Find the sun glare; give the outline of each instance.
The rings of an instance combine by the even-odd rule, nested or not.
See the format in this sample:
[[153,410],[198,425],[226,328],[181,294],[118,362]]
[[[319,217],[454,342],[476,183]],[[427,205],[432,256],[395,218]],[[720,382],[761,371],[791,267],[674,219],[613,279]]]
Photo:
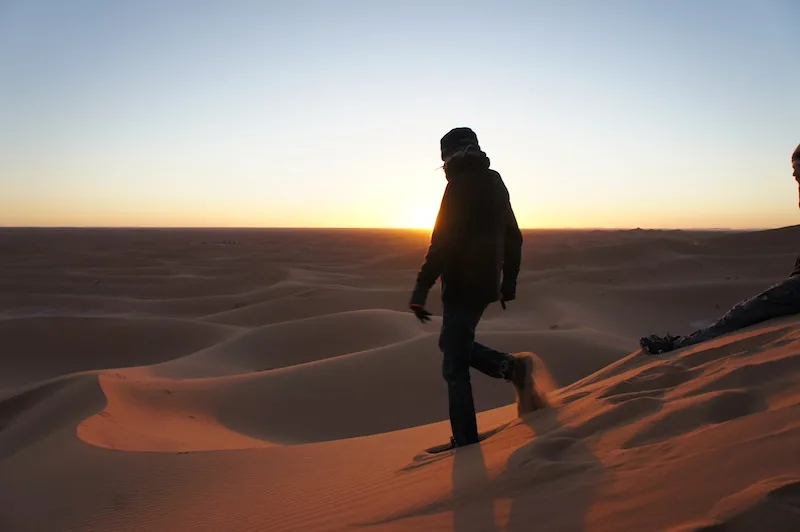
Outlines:
[[410,208],[398,221],[397,228],[410,229],[422,229],[431,230],[435,223],[436,217],[438,212],[436,206],[432,209],[428,207],[418,206],[419,207]]

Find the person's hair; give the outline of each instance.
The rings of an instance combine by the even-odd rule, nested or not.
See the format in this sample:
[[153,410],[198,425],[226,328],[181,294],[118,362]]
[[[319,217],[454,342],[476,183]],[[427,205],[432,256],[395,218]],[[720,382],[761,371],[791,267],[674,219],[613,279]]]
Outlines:
[[800,144],[798,144],[798,145],[794,152],[792,156],[792,161],[799,160],[800,160]]
[[457,158],[481,153],[480,148],[476,145],[472,144],[468,144],[461,147],[452,153],[448,155],[444,162],[444,166],[450,161]]

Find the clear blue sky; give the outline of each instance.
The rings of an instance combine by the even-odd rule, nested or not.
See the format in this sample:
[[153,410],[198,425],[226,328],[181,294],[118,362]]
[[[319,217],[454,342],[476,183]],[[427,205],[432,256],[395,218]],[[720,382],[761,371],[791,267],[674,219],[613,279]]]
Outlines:
[[796,0],[554,1],[495,2],[297,1],[273,2],[202,1],[0,0],[0,225],[401,226],[432,224],[444,186],[437,141],[451,126],[470,125],[510,189],[520,223],[528,227],[775,227],[800,222],[789,157],[800,139],[800,4]]

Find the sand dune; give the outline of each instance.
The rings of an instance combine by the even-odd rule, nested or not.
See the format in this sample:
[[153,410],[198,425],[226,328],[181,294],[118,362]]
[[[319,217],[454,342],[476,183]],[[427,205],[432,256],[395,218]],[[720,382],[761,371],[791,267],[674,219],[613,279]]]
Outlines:
[[97,377],[92,375],[72,375],[34,385],[26,389],[0,395],[0,463],[17,453],[24,451],[53,434],[63,430],[74,432],[83,419],[99,411],[105,403],[105,397],[97,382]]
[[357,310],[386,309],[405,311],[405,302],[398,298],[398,290],[384,289],[365,290],[351,287],[338,287],[336,288],[307,288],[294,294],[272,299],[206,316],[203,320],[217,323],[248,327],[255,327],[275,323]]
[[[505,312],[493,305],[479,329],[478,340],[506,351],[536,351],[554,381],[553,407],[518,418],[509,384],[473,374],[481,431],[497,431],[479,446],[435,455],[424,452],[449,438],[446,397],[437,342],[439,318],[423,326],[403,309],[426,242],[425,233],[354,231],[0,231],[0,306],[0,531],[55,530],[303,530],[605,531],[656,530],[800,530],[800,316],[767,322],[702,345],[655,357],[640,354],[637,336],[652,332],[685,332],[725,311],[730,304],[779,279],[791,268],[799,227],[758,233],[643,231],[573,231],[528,233],[518,298]],[[434,292],[430,308],[441,311]]]
[[[260,372],[252,367],[270,360],[268,349],[264,356],[255,349],[266,336],[262,334],[247,334],[209,350],[139,372],[129,372],[129,378],[100,378],[106,397],[123,398],[88,422],[106,424],[84,439],[96,442],[103,438],[120,443],[100,445],[156,451],[183,449],[197,449],[196,437],[173,436],[166,447],[148,441],[143,448],[121,438],[118,433],[134,431],[144,425],[150,432],[152,424],[142,424],[140,419],[146,409],[153,418],[177,415],[182,420],[215,417],[222,427],[259,439],[228,444],[249,447],[261,441],[285,444],[319,442],[377,434],[430,424],[446,418],[446,393],[441,383],[441,364],[436,335],[415,335],[383,347],[346,353],[343,342],[328,345],[340,355],[320,356],[316,362],[297,362],[281,370]],[[502,348],[507,345],[533,345],[560,382],[569,383],[618,358],[621,350],[601,344],[609,339],[595,333],[572,334],[563,339],[563,333],[549,331],[536,333],[484,333],[480,339]],[[515,401],[508,384],[483,377],[475,377],[476,404],[482,410],[497,408]],[[365,312],[317,320],[328,325],[347,323],[340,318],[362,317],[380,313]],[[123,402],[136,405],[134,415],[115,406]],[[307,324],[302,320],[278,332],[285,334]],[[572,352],[591,360],[575,366]],[[388,313],[388,317],[407,325],[407,317]],[[243,352],[237,343],[253,347],[253,354]],[[409,382],[414,382],[413,394],[408,392]],[[298,343],[288,352],[300,352]],[[170,375],[174,378],[152,377],[154,373],[161,376]]]
[[124,373],[100,375],[99,385],[107,401],[103,410],[85,420],[78,426],[77,435],[81,440],[97,446],[116,450],[169,452],[212,451],[267,447],[268,442],[251,438],[227,428],[214,416],[218,408],[214,401],[219,393],[213,383],[204,383],[199,386],[185,386],[183,382],[156,379],[134,380]]
[[407,312],[372,309],[325,315],[268,325],[240,335],[227,342],[222,343],[170,363],[153,368],[158,374],[166,376],[211,376],[227,373],[241,373],[267,370],[330,358],[407,340],[426,335],[426,331],[416,325],[412,316]]
[[87,370],[152,364],[194,352],[206,346],[212,345],[234,334],[237,330],[227,327],[175,319],[139,319],[84,317],[49,317],[45,318],[24,318],[0,320],[0,343],[3,347],[1,358],[3,371],[0,375],[0,388],[75,372]]

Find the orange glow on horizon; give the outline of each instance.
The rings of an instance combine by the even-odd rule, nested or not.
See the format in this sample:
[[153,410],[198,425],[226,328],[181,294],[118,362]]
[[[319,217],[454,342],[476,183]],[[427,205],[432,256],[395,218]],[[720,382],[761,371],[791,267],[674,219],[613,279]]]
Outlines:
[[392,227],[402,229],[411,229],[432,230],[434,226],[438,212],[438,208],[431,209],[429,206],[415,206],[402,215]]

